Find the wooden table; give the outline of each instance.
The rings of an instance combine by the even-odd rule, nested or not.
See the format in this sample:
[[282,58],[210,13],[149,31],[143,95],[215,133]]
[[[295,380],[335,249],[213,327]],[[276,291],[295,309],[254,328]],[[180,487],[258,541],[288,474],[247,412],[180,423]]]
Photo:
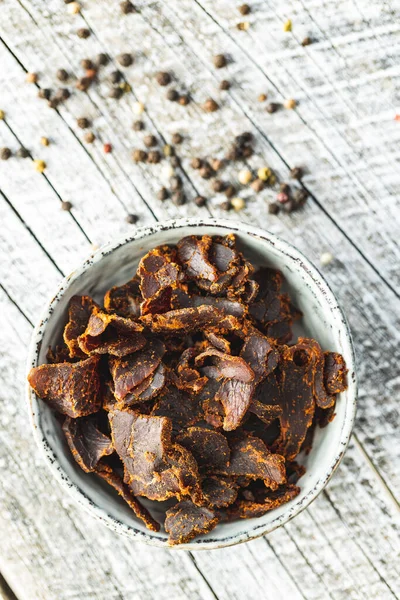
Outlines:
[[[364,0],[250,0],[252,14],[241,17],[233,0],[144,0],[137,3],[140,14],[122,15],[116,0],[86,0],[80,14],[71,14],[62,0],[1,0],[0,5],[0,109],[6,113],[0,124],[0,147],[29,148],[30,156],[0,161],[1,358],[0,421],[0,564],[2,596],[24,600],[121,599],[138,600],[349,599],[390,599],[400,597],[399,523],[400,453],[398,413],[400,345],[399,192],[400,116],[396,118],[396,85],[399,79],[400,27],[397,2]],[[136,544],[109,531],[75,505],[53,479],[33,443],[24,397],[25,357],[32,327],[44,302],[60,280],[87,256],[92,247],[135,227],[124,220],[130,212],[139,216],[138,225],[181,215],[227,215],[219,206],[225,197],[211,192],[209,183],[189,166],[193,156],[222,157],[234,135],[248,130],[255,134],[255,153],[246,163],[253,169],[267,165],[285,182],[290,167],[305,166],[304,187],[311,193],[307,205],[300,211],[276,216],[268,214],[268,205],[278,191],[269,187],[257,195],[250,187],[239,193],[248,203],[241,213],[228,212],[228,217],[259,225],[296,244],[316,265],[327,251],[335,257],[322,270],[348,314],[358,355],[360,390],[357,422],[349,449],[337,474],[316,501],[293,521],[264,538],[225,550],[193,553],[161,550]],[[181,207],[155,198],[159,188],[168,181],[168,161],[155,165],[133,163],[131,149],[142,146],[143,133],[132,130],[132,122],[139,117],[164,145],[177,130],[185,137],[179,151],[187,203]],[[55,74],[59,67],[81,77],[80,59],[93,57],[103,51],[112,58],[87,93],[76,91],[70,79],[66,84],[74,93],[53,111],[38,95],[38,89],[59,87]],[[122,52],[134,52],[135,64],[121,69],[130,87],[119,101],[108,97],[108,74],[117,68],[115,57]],[[191,93],[192,101],[187,107],[168,101],[153,77],[157,70],[173,71],[177,90]],[[268,115],[266,104],[294,98],[298,107]],[[91,120],[96,140],[89,145],[76,121],[83,116]],[[215,70],[211,58],[220,52],[230,56],[227,68]],[[201,105],[210,96],[222,107],[216,113],[205,113]],[[223,180],[236,180],[240,164],[231,164],[222,173]],[[206,208],[197,208],[192,199],[199,193],[211,198]],[[48,167],[42,174],[35,171],[33,159],[43,159]],[[27,71],[39,74],[38,84],[25,83]],[[76,33],[79,28],[89,28],[92,36],[83,40]],[[232,82],[229,92],[217,89],[222,78]],[[72,212],[60,210],[60,200],[72,202]],[[292,32],[284,32],[283,24],[291,18]],[[138,101],[145,105],[145,113],[137,117]],[[248,30],[237,30],[238,22],[250,23]],[[311,46],[300,45],[306,35],[313,39]],[[104,153],[103,143],[112,144],[112,153]],[[266,103],[256,100],[261,93],[269,94]],[[50,140],[50,146],[40,145],[42,135]]]

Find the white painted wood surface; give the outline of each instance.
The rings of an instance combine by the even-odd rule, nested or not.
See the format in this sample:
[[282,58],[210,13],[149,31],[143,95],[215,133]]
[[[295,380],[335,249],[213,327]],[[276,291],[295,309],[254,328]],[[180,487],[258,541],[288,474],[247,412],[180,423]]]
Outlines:
[[[326,599],[391,599],[400,597],[400,457],[398,403],[400,386],[399,163],[400,122],[393,120],[400,107],[396,93],[399,77],[400,37],[399,2],[363,0],[288,0],[282,4],[267,0],[249,0],[253,13],[242,18],[231,0],[143,0],[137,3],[141,14],[122,16],[115,0],[85,0],[81,15],[70,15],[62,0],[1,0],[0,5],[0,106],[7,118],[0,122],[0,147],[28,146],[34,158],[43,158],[48,166],[44,176],[34,172],[31,158],[0,161],[0,312],[1,316],[0,469],[0,597],[33,600],[96,599],[159,600]],[[274,198],[271,190],[251,195],[243,215],[228,215],[269,229],[293,242],[317,264],[321,253],[329,250],[336,259],[322,270],[348,313],[359,361],[360,396],[357,423],[352,442],[340,469],[323,494],[295,520],[266,537],[235,548],[191,554],[145,547],[116,536],[73,505],[53,480],[34,447],[24,403],[24,359],[32,326],[44,301],[60,279],[96,245],[132,227],[123,221],[128,212],[138,213],[141,224],[178,215],[219,214],[222,196],[211,199],[209,208],[199,209],[191,202],[183,207],[157,201],[156,194],[163,180],[163,166],[134,165],[129,154],[143,137],[131,129],[135,100],[146,103],[145,128],[167,142],[175,130],[186,135],[180,150],[190,199],[198,192],[210,197],[210,186],[188,166],[193,155],[221,156],[230,137],[247,129],[256,133],[256,153],[248,162],[253,168],[268,164],[285,180],[289,168],[301,163],[308,168],[304,183],[313,196],[302,212],[276,217],[268,216],[266,200]],[[123,71],[133,90],[118,101],[108,99],[105,81],[86,94],[76,93],[56,112],[37,99],[37,87],[25,83],[25,71],[38,71],[40,87],[55,87],[55,71],[62,67],[80,74],[79,60],[105,51],[113,57],[124,51],[133,51],[136,63]],[[190,91],[194,101],[186,108],[167,102],[152,76],[158,69],[172,70],[182,89]],[[273,102],[292,96],[299,102],[296,110],[269,115],[256,97],[265,91]],[[98,140],[92,145],[84,144],[75,118],[90,117]],[[223,110],[205,115],[199,106],[210,95],[220,102]],[[215,71],[211,58],[221,51],[233,59],[225,70]],[[230,92],[219,92],[217,83],[225,77],[233,83]],[[86,40],[78,39],[76,29],[88,26],[93,34]],[[60,211],[60,199],[73,202],[72,214]],[[282,32],[285,19],[293,19],[293,33]],[[249,20],[249,31],[237,31],[236,22]],[[298,43],[309,34],[316,42],[304,48]],[[105,155],[102,143],[112,142],[114,153]],[[48,148],[39,145],[43,134],[52,140]],[[224,178],[233,178],[235,167],[223,171]],[[111,72],[116,64],[109,64],[103,73]]]

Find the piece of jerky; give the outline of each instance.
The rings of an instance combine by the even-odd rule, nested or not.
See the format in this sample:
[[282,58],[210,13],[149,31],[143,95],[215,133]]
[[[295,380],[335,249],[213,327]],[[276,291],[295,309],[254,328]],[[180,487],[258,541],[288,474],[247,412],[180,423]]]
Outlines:
[[187,543],[197,536],[208,532],[215,528],[219,520],[218,516],[212,511],[207,508],[197,506],[189,500],[183,500],[166,511],[165,529],[169,534],[168,544],[173,545]]
[[100,356],[93,356],[79,362],[71,363],[46,364],[32,368],[27,379],[37,395],[54,409],[73,418],[85,416],[98,411],[101,407],[102,395],[99,368]]
[[264,379],[276,368],[279,360],[279,352],[270,342],[266,337],[257,330],[254,327],[246,338],[243,346],[240,355],[252,369],[255,375],[254,381],[255,385],[259,383]]
[[232,504],[236,500],[238,493],[238,484],[233,479],[223,478],[224,477],[209,476],[202,481],[202,490],[206,506],[211,509],[216,508],[224,508]]
[[152,415],[161,417],[165,416],[170,418],[173,424],[174,431],[179,431],[184,428],[191,426],[200,421],[202,417],[202,413],[198,397],[184,392],[178,389],[173,385],[168,385],[161,393],[158,397],[152,411]]
[[171,301],[172,295],[172,287],[170,286],[165,288],[161,288],[155,295],[148,298],[142,303],[140,308],[141,312],[141,315],[152,314],[159,314],[167,312],[172,309]]
[[117,400],[123,400],[127,394],[140,384],[147,378],[152,375],[159,365],[165,352],[165,347],[161,341],[156,339],[148,340],[147,346],[144,349],[122,358],[110,357],[109,362],[110,371],[114,382],[114,392]]
[[220,402],[223,407],[225,414],[223,422],[223,430],[230,431],[237,429],[241,423],[250,405],[255,386],[253,383],[247,383],[234,379],[225,379],[222,383],[218,391],[215,399]]
[[330,394],[336,394],[345,391],[347,388],[347,374],[348,370],[345,363],[343,356],[335,352],[324,352],[324,382],[326,390]]
[[226,354],[214,348],[210,347],[195,358],[195,362],[196,366],[203,366],[208,358],[211,364],[216,367],[218,378],[234,379],[240,382],[247,383],[254,381],[255,376],[253,371],[243,358]]
[[135,387],[125,396],[121,402],[121,407],[127,407],[148,401],[156,397],[162,390],[166,382],[166,370],[164,364],[160,363],[156,370],[148,377],[142,381],[139,385]]
[[207,377],[201,376],[198,370],[193,367],[194,361],[194,357],[196,356],[197,352],[196,348],[191,347],[184,350],[181,355],[176,366],[176,372],[171,372],[171,379],[174,385],[179,389],[190,393],[197,394],[204,386],[207,382]]
[[177,251],[179,262],[183,267],[188,278],[200,281],[205,280],[211,282],[218,280],[218,275],[216,267],[212,265],[208,258],[208,253],[212,243],[212,237],[205,235],[200,238],[193,235],[184,238],[179,241],[177,245]]
[[258,417],[261,421],[267,425],[270,425],[276,418],[280,417],[283,411],[281,407],[277,405],[268,405],[254,399],[252,399],[249,407],[249,411]]
[[190,427],[184,430],[176,437],[176,441],[190,451],[196,460],[200,470],[211,473],[216,469],[221,469],[226,468],[229,462],[230,450],[227,440],[222,434],[213,430],[200,427]]
[[216,399],[216,395],[220,387],[221,383],[215,379],[209,378],[207,382],[198,395],[199,404],[202,408],[203,415],[206,422],[216,428],[222,428],[224,417],[224,410],[222,404]]
[[240,319],[245,315],[247,311],[245,305],[236,300],[230,300],[223,297],[203,296],[196,294],[191,295],[186,291],[180,288],[177,289],[172,292],[171,304],[173,309],[186,308],[193,308],[205,305],[213,306],[227,315],[231,315]]
[[90,316],[94,308],[98,306],[92,298],[88,296],[82,296],[74,295],[69,302],[69,320],[64,330],[63,337],[65,343],[69,349],[70,358],[76,357],[85,358],[86,354],[80,349],[78,342],[78,337],[84,333],[90,318]]
[[76,357],[72,358],[70,356],[69,348],[65,345],[57,345],[54,351],[50,345],[46,355],[47,364],[54,364],[64,362],[74,362],[76,359]]
[[159,523],[153,519],[149,512],[139,501],[134,495],[130,489],[116,473],[107,465],[100,465],[95,472],[118,492],[118,493],[133,511],[136,516],[144,522],[147,528],[153,531],[159,531],[160,527]]
[[141,296],[139,285],[139,278],[135,277],[122,286],[116,286],[107,291],[104,298],[104,307],[109,312],[113,312],[121,316],[135,318],[140,315],[140,305],[143,300]]
[[228,512],[230,519],[244,518],[254,518],[259,517],[272,510],[288,502],[297,496],[300,492],[300,488],[291,484],[285,484],[282,488],[275,491],[267,490],[264,500],[260,502],[243,499],[238,499],[233,506],[228,509]]
[[231,452],[230,463],[228,467],[215,472],[215,473],[230,477],[242,476],[254,479],[262,479],[267,487],[275,490],[280,485],[286,482],[285,469],[285,458],[279,455],[271,453],[261,439],[253,437],[247,437],[236,441],[231,444]]
[[301,477],[305,474],[306,470],[304,466],[300,464],[296,461],[286,462],[286,472],[288,483],[292,484],[296,484]]
[[140,288],[143,299],[146,300],[154,297],[162,290],[166,288],[174,288],[181,282],[183,278],[180,267],[176,261],[176,251],[168,246],[160,246],[148,252],[140,261],[137,273],[140,279]]
[[110,438],[102,433],[98,428],[97,420],[96,416],[92,416],[73,419],[66,417],[62,427],[69,447],[76,461],[85,472],[91,472],[95,470],[102,457],[112,454],[114,449]]
[[217,349],[222,352],[226,354],[231,354],[231,344],[229,340],[225,337],[221,335],[210,330],[206,330],[204,333],[205,338]]
[[318,407],[316,409],[316,417],[317,423],[321,429],[325,427],[335,418],[336,401],[333,405],[326,409],[322,409]]
[[161,314],[152,315],[148,314],[141,317],[141,321],[155,333],[180,335],[200,331],[206,328],[214,328],[221,332],[226,332],[235,330],[239,331],[243,328],[243,324],[236,318],[230,315],[226,315],[220,310],[212,306],[202,305],[195,308],[178,309]]
[[86,354],[109,354],[120,357],[130,354],[139,350],[146,345],[146,338],[139,332],[143,331],[143,326],[131,319],[112,314],[107,313],[96,307],[95,307],[92,312],[85,330],[78,338],[78,344],[81,350]]

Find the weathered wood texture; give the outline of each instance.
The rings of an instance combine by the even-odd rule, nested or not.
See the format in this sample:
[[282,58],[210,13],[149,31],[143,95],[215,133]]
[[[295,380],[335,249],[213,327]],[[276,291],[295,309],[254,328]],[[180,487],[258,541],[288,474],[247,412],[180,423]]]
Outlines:
[[[115,2],[87,0],[80,15],[70,15],[62,0],[2,0],[0,15],[0,109],[7,113],[0,125],[0,145],[15,150],[22,144],[31,150],[31,158],[0,162],[0,305],[2,318],[0,359],[3,385],[0,390],[0,571],[17,597],[29,600],[58,598],[199,599],[381,599],[400,597],[400,554],[398,502],[400,496],[398,418],[400,340],[398,171],[400,124],[394,120],[396,109],[395,89],[400,53],[400,29],[391,2],[298,0],[280,4],[262,0],[251,2],[252,14],[243,18],[229,0],[167,0],[138,2],[141,13],[123,17]],[[190,198],[199,193],[211,197],[210,186],[189,167],[192,156],[222,156],[232,136],[248,129],[256,134],[256,154],[247,162],[253,169],[268,163],[283,180],[292,166],[302,163],[308,170],[303,182],[313,195],[303,212],[277,217],[268,216],[266,201],[275,197],[270,188],[257,195],[246,193],[247,206],[241,215],[228,215],[269,229],[298,245],[315,263],[325,250],[336,257],[323,271],[348,314],[359,358],[360,398],[355,435],[339,471],[320,497],[291,523],[266,537],[235,548],[191,554],[143,547],[114,535],[74,506],[50,476],[33,444],[23,398],[24,360],[31,329],[43,303],[60,279],[88,254],[92,246],[130,229],[123,218],[134,211],[142,224],[179,215],[220,214],[221,195],[210,199],[209,208],[199,209],[191,202],[183,207],[157,201],[155,192],[168,180],[164,165],[134,165],[130,150],[141,145],[143,135],[131,129],[137,99],[145,104],[145,128],[167,143],[175,130],[186,135],[180,150],[186,191]],[[103,73],[114,71],[116,54],[133,50],[137,61],[123,72],[133,91],[118,101],[109,99],[105,78],[87,94],[76,93],[55,112],[37,98],[38,86],[25,84],[25,71],[38,71],[40,87],[55,87],[55,71],[61,67],[80,74],[79,60],[105,51],[113,58]],[[179,89],[190,91],[193,101],[187,108],[165,101],[165,90],[154,83],[154,72],[160,69],[173,70]],[[299,107],[270,116],[256,98],[263,91],[274,101],[294,96]],[[92,119],[97,141],[87,146],[75,120],[82,115]],[[226,69],[217,72],[212,65],[213,54],[228,53],[232,60]],[[223,109],[211,115],[203,112],[200,104],[209,96],[215,97]],[[48,166],[43,176],[34,172],[32,158],[43,158]],[[93,33],[87,40],[78,39],[76,30],[88,25]],[[217,90],[221,78],[233,82],[229,93]],[[293,33],[283,33],[282,24],[288,18],[293,19]],[[60,200],[72,201],[72,213],[60,211]],[[249,31],[237,31],[236,22],[249,20]],[[308,34],[316,41],[305,49],[299,43]],[[227,167],[222,178],[233,179],[237,168]],[[103,154],[103,142],[113,143],[113,154]],[[39,145],[43,134],[52,140],[49,148]]]

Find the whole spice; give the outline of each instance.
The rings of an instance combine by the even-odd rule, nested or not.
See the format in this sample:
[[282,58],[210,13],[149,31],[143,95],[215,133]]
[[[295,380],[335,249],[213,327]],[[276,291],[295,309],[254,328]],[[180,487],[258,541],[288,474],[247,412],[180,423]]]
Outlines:
[[140,149],[133,150],[132,157],[134,161],[135,162],[145,162],[147,159],[147,153],[144,151]]
[[93,80],[97,77],[97,68],[93,68],[91,69],[87,69],[85,75],[87,77]]
[[120,3],[120,8],[122,13],[126,15],[126,14],[135,13],[136,11],[135,7],[130,0],[124,0],[124,1]]
[[77,119],[77,124],[79,128],[84,129],[88,128],[90,126],[90,122],[86,117],[82,117]]
[[104,66],[108,64],[109,60],[107,54],[103,53],[99,53],[96,58],[96,64],[99,66]]
[[286,32],[291,32],[292,30],[292,21],[289,19],[284,23],[283,27],[283,31]]
[[281,183],[280,186],[280,192],[284,193],[285,194],[290,195],[291,191],[290,185],[286,183]]
[[109,97],[115,99],[120,99],[123,95],[123,90],[119,87],[113,87],[109,92]]
[[189,104],[190,102],[190,96],[187,94],[183,94],[179,96],[178,103],[183,106],[185,106]]
[[240,13],[240,14],[245,15],[249,14],[251,11],[250,7],[248,4],[244,4],[240,6],[239,5],[238,9]]
[[228,185],[225,189],[224,193],[227,198],[231,198],[235,195],[236,191],[236,188],[232,185]]
[[144,104],[140,102],[135,102],[132,107],[133,112],[138,115],[142,114],[144,112],[145,108]]
[[166,97],[169,101],[174,102],[178,100],[179,96],[178,92],[174,89],[169,89],[166,95]]
[[165,157],[169,157],[174,155],[174,147],[169,144],[165,144],[163,148],[163,153]]
[[170,158],[170,163],[173,168],[178,168],[180,165],[180,160],[178,156],[174,155]]
[[38,159],[37,159],[33,161],[35,170],[40,173],[43,173],[46,168],[47,165],[46,165],[45,161]]
[[85,142],[88,143],[93,143],[95,139],[95,137],[94,133],[90,131],[90,132],[85,133],[84,138]]
[[291,110],[295,108],[297,104],[296,100],[295,100],[292,98],[288,99],[287,98],[284,102],[284,107],[287,109]]
[[215,158],[210,161],[210,164],[214,171],[219,171],[224,165],[224,160]]
[[161,201],[164,201],[168,198],[169,194],[169,193],[167,189],[168,188],[162,187],[157,194],[157,198]]
[[58,88],[55,94],[55,99],[61,101],[59,102],[67,100],[70,96],[71,95],[69,89],[67,88]]
[[289,201],[290,199],[289,195],[287,193],[283,192],[279,192],[276,197],[277,201],[281,204],[283,204]]
[[271,114],[275,113],[279,108],[279,105],[276,103],[269,103],[266,108],[266,111]]
[[42,88],[38,90],[38,96],[39,98],[49,100],[51,96],[51,92],[52,93],[50,89]]
[[322,266],[326,266],[330,264],[334,259],[334,256],[329,252],[325,252],[321,254],[320,259],[320,263]]
[[88,38],[91,34],[90,30],[86,28],[79,28],[77,32],[78,37],[84,39]]
[[74,1],[69,3],[68,4],[67,9],[70,14],[77,14],[80,12],[81,8],[80,4],[78,2]]
[[258,169],[257,174],[258,178],[263,181],[267,181],[271,175],[271,170],[267,167],[262,167]]
[[45,146],[49,146],[50,144],[50,142],[48,138],[43,136],[40,139],[40,141],[41,145]]
[[170,83],[172,79],[170,74],[167,72],[158,72],[156,75],[156,79],[157,83],[161,86],[166,86]]
[[180,206],[186,203],[186,197],[182,190],[177,190],[179,191],[174,192],[171,197],[172,201],[176,206]]
[[0,110],[0,120],[4,120],[5,118],[5,112],[2,110]]
[[215,100],[211,98],[209,98],[204,102],[203,107],[203,109],[207,112],[214,112],[218,110],[219,108],[219,106]]
[[134,122],[132,128],[136,131],[140,131],[144,129],[144,125],[143,121],[139,120],[138,120]]
[[199,171],[200,176],[204,179],[210,179],[212,176],[214,172],[213,171],[209,165],[204,165]]
[[243,198],[239,197],[235,197],[231,199],[231,205],[235,211],[239,211],[243,209],[245,206],[245,201]]
[[307,46],[311,44],[312,43],[312,39],[308,36],[304,38],[301,43],[302,46]]
[[228,151],[226,157],[227,161],[234,161],[239,160],[242,156],[242,151],[240,147],[236,144],[234,144]]
[[64,211],[70,211],[72,208],[72,203],[68,201],[62,201],[61,204],[61,209]]
[[229,200],[222,202],[219,206],[220,209],[226,211],[228,211],[232,208],[231,201]]
[[109,76],[111,82],[115,84],[120,82],[122,78],[122,73],[118,70],[111,72]]
[[199,158],[196,157],[191,160],[191,167],[196,170],[201,168],[203,164],[203,161]]
[[244,169],[240,171],[238,175],[238,179],[241,184],[245,185],[251,182],[253,178],[253,176],[250,170],[246,169]]
[[244,133],[238,135],[235,137],[235,141],[239,146],[243,146],[249,143],[253,140],[253,134],[250,132],[242,132]]
[[128,53],[122,53],[116,57],[116,59],[121,66],[126,67],[128,67],[133,64],[134,60],[132,54]]
[[253,154],[253,148],[250,146],[246,146],[242,148],[241,153],[243,158],[250,158]]
[[76,83],[76,88],[80,91],[87,91],[91,85],[93,80],[92,78],[88,77],[81,77]]
[[214,66],[219,69],[224,67],[227,65],[227,61],[226,57],[222,54],[217,54],[219,55],[214,56],[213,61]]
[[60,100],[56,97],[49,99],[47,105],[48,103],[49,108],[54,109],[56,109],[58,106],[60,102]]
[[157,150],[152,150],[148,152],[147,162],[151,164],[158,164],[161,160],[161,155],[159,151]]
[[11,151],[8,147],[4,147],[0,149],[0,159],[3,160],[8,160],[11,156],[12,155]]
[[183,139],[183,136],[179,133],[174,133],[172,136],[172,143],[177,145],[182,143]]
[[303,176],[303,169],[300,167],[295,167],[290,170],[290,175],[292,179],[301,180]]
[[69,76],[68,72],[64,69],[60,69],[58,70],[57,71],[56,76],[58,80],[64,82],[68,80]]
[[109,143],[105,143],[103,146],[103,151],[106,153],[111,153],[112,151],[112,145]]
[[170,187],[172,191],[175,191],[182,188],[182,180],[180,176],[176,176],[176,175],[170,178]]
[[290,200],[282,204],[282,210],[287,213],[293,212],[296,209],[295,204],[292,199],[288,199]]
[[203,196],[197,196],[194,200],[195,204],[199,207],[202,207],[206,205],[206,198]]
[[305,189],[301,188],[296,191],[293,198],[297,208],[303,207],[306,202],[308,198],[308,193]]
[[265,186],[265,182],[262,180],[258,178],[251,183],[251,185],[252,189],[257,193],[261,192],[264,188]]
[[230,82],[226,80],[222,80],[219,86],[220,90],[229,90],[231,86],[231,84]]
[[218,179],[216,179],[212,182],[212,186],[211,186],[214,192],[219,193],[223,192],[226,186],[226,184],[222,181]]
[[133,214],[128,214],[125,219],[127,223],[132,224],[136,224],[138,220],[138,216],[137,215],[132,213]]
[[146,135],[143,140],[145,145],[148,147],[152,147],[157,145],[157,140],[155,136],[151,134],[147,135]]
[[260,102],[264,102],[267,98],[267,95],[265,94],[260,94],[258,97],[258,101]]
[[26,82],[29,83],[37,83],[38,79],[38,77],[37,73],[29,72],[26,75]]
[[28,158],[30,155],[29,151],[26,148],[22,147],[21,147],[17,150],[16,155],[17,157],[22,158]]
[[268,211],[270,214],[277,215],[279,212],[280,208],[278,204],[274,202],[271,202],[268,207]]
[[238,30],[242,31],[246,31],[249,29],[250,25],[250,23],[246,21],[244,22],[238,22],[236,26]]
[[85,58],[80,61],[80,63],[82,68],[86,70],[95,68],[94,67],[94,65],[91,59]]

